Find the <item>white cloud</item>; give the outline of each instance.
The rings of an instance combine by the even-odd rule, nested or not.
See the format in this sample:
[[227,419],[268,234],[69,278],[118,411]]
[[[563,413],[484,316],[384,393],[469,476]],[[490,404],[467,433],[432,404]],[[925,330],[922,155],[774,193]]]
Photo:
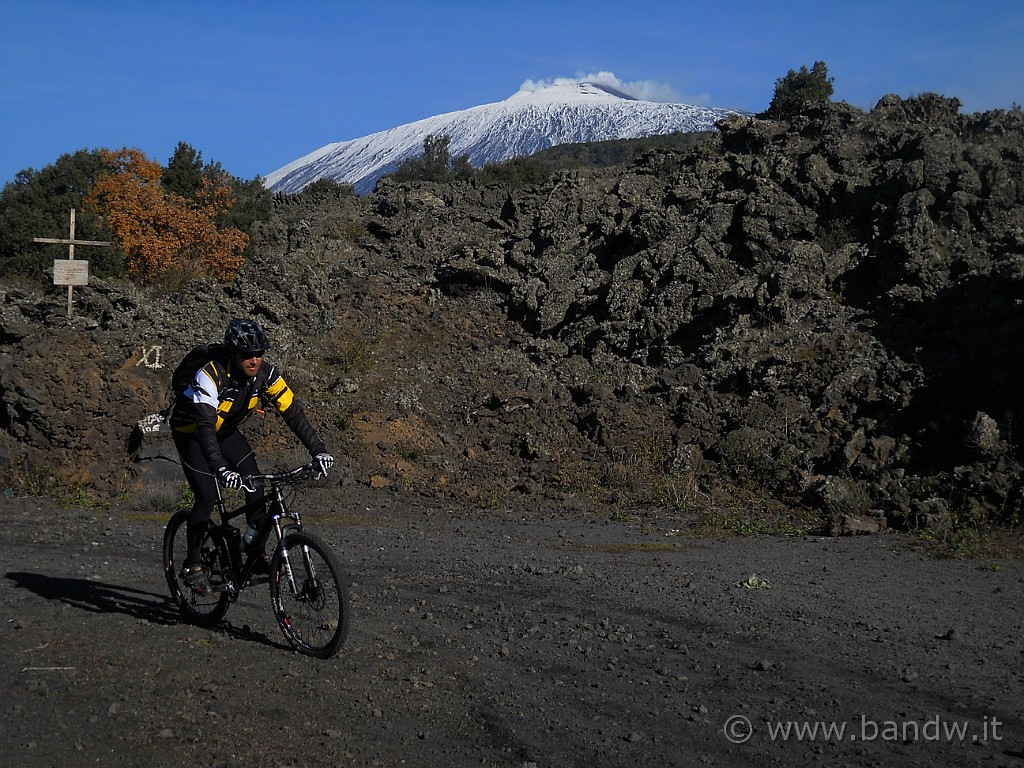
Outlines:
[[603,71],[589,74],[578,73],[574,78],[563,77],[539,80],[525,80],[519,90],[531,90],[554,85],[568,85],[586,82],[590,82],[611,87],[637,99],[658,102],[680,102],[679,98],[670,85],[650,81],[639,81],[625,82],[611,72]]

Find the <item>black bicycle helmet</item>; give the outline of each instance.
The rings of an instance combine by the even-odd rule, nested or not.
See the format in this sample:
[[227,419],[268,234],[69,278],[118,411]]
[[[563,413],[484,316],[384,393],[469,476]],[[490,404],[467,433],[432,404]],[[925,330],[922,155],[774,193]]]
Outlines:
[[225,333],[225,347],[237,352],[248,352],[265,351],[271,348],[271,344],[264,329],[255,322],[249,319],[236,318],[231,320]]

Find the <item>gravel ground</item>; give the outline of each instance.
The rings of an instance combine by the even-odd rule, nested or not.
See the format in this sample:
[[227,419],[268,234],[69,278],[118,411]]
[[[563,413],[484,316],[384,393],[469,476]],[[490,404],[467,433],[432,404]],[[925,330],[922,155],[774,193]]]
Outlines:
[[509,511],[471,515],[408,505],[389,496],[367,498],[354,509],[314,495],[300,501],[330,514],[307,516],[306,524],[338,549],[351,577],[353,630],[338,656],[324,662],[292,653],[276,627],[266,585],[246,590],[219,627],[204,629],[181,623],[167,595],[158,556],[163,520],[131,509],[62,509],[43,499],[0,498],[3,620],[0,685],[6,705],[0,732],[1,763],[23,767],[95,765],[168,766],[690,766],[1023,766],[1021,595],[1024,569],[1019,561],[936,561],[904,537],[691,539],[664,525],[570,519]]

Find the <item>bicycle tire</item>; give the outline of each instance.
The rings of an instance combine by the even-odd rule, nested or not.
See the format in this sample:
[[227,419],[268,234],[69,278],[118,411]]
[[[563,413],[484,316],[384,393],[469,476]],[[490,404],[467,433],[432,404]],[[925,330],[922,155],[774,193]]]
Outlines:
[[[271,564],[270,594],[275,616],[286,639],[300,653],[319,658],[328,658],[334,655],[345,641],[350,628],[350,609],[346,576],[334,551],[317,535],[301,530],[288,530],[275,550]],[[293,579],[289,580],[286,565],[290,567]]]
[[163,560],[166,580],[173,600],[183,615],[189,622],[202,626],[214,625],[223,618],[229,608],[230,596],[228,592],[217,587],[223,583],[222,573],[230,566],[229,554],[219,530],[211,528],[204,537],[201,549],[201,563],[207,570],[213,591],[201,595],[185,583],[181,572],[187,555],[187,531],[188,511],[178,511],[169,521],[165,529],[163,544]]

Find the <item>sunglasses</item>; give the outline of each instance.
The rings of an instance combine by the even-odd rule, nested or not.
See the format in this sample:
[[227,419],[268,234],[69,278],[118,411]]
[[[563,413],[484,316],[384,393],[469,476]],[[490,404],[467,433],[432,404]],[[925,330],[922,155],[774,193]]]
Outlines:
[[238,353],[243,360],[253,359],[254,358],[259,359],[263,358],[265,354],[265,350],[251,350],[247,351],[241,351]]

